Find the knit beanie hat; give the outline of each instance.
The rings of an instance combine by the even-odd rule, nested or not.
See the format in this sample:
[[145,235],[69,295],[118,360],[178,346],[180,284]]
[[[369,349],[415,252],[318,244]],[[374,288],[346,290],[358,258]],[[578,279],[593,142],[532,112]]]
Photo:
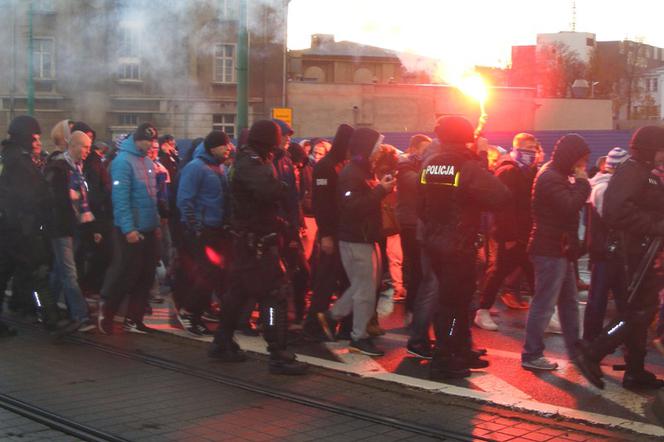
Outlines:
[[629,158],[629,154],[626,150],[619,147],[615,147],[608,153],[605,165],[607,169],[614,171],[618,166],[624,162]]
[[474,141],[474,129],[470,122],[465,118],[458,116],[446,116],[438,118],[434,131],[441,144],[451,143],[456,144],[469,143]]
[[87,123],[80,121],[76,122],[75,122],[70,131],[70,133],[74,133],[76,131],[80,131],[86,134],[91,133],[92,133],[91,142],[92,140],[93,144],[96,138],[96,133]]
[[29,151],[31,148],[33,140],[33,135],[41,134],[41,129],[37,119],[27,115],[22,115],[13,119],[10,124],[8,130],[9,138],[15,141],[24,149]]
[[156,129],[152,124],[148,123],[144,123],[139,126],[134,133],[134,141],[154,141],[158,139],[158,133]]
[[208,151],[213,148],[223,145],[228,145],[230,140],[228,136],[225,132],[217,130],[212,130],[206,137],[204,141],[204,147],[206,151]]

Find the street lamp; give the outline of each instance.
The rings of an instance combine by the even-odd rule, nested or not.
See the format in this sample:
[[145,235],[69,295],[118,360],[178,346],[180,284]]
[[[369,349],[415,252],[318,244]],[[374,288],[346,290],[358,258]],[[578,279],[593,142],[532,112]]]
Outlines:
[[597,82],[591,82],[591,94],[590,98],[594,98],[594,90],[595,86],[599,85],[601,83]]

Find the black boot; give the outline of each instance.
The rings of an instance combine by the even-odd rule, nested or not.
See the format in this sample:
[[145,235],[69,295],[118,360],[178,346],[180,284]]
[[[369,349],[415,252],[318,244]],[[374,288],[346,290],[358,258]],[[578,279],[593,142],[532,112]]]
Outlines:
[[434,380],[455,379],[469,377],[471,373],[467,366],[467,362],[465,359],[451,355],[442,355],[438,352],[435,352],[430,366],[430,379]]
[[269,371],[271,374],[284,375],[304,375],[308,370],[308,365],[304,363],[297,361],[295,354],[286,350],[276,350],[270,352]]
[[472,350],[468,350],[470,351],[466,352],[461,356],[465,362],[467,368],[472,369],[481,369],[486,368],[490,365],[489,361],[480,358],[482,355]]
[[577,354],[573,361],[581,373],[588,381],[599,389],[603,389],[605,384],[602,379],[603,375],[600,366],[600,360],[593,351],[591,344],[583,340],[579,340],[575,345]]
[[629,389],[658,389],[664,387],[664,380],[658,378],[652,373],[644,369],[640,370],[628,370],[625,373],[623,379],[623,387]]
[[227,336],[227,334],[218,331],[213,342],[208,349],[208,357],[227,363],[238,363],[246,361],[246,356],[239,346],[231,336]]

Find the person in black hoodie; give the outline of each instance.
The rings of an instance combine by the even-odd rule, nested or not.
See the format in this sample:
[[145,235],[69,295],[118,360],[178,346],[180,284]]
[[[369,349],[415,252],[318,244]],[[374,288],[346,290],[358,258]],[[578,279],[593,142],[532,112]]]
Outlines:
[[337,130],[330,152],[314,166],[312,180],[313,185],[312,194],[312,209],[318,229],[316,241],[318,253],[318,260],[313,277],[311,301],[307,318],[303,331],[306,336],[314,340],[324,339],[318,321],[318,313],[324,312],[328,309],[332,295],[346,288],[348,283],[341,261],[338,245],[338,234],[339,212],[337,192],[338,177],[340,172],[349,159],[349,142],[354,130],[350,125],[342,124]]
[[[48,277],[51,264],[51,255],[43,227],[45,224],[50,202],[47,184],[40,172],[31,160],[31,152],[41,147],[39,123],[31,116],[20,116],[11,121],[8,131],[10,137],[2,142],[2,170],[0,177],[0,296],[4,298],[4,289],[9,279],[14,277],[12,302],[10,306],[22,314],[29,315],[34,314],[36,306],[42,305],[42,319],[47,329],[55,329],[58,319],[57,306],[49,288]],[[7,334],[7,328],[0,326],[0,335]]]
[[469,310],[476,284],[476,261],[482,211],[495,210],[504,205],[510,197],[509,191],[499,180],[482,167],[479,155],[468,147],[474,140],[474,128],[465,118],[452,116],[438,118],[435,129],[440,146],[424,160],[420,177],[418,195],[418,214],[423,224],[422,232],[423,246],[438,281],[438,307],[435,320],[437,342],[430,368],[431,379],[468,377],[472,368],[485,368],[489,363],[479,358],[480,354],[472,351]]
[[[651,171],[664,163],[664,128],[656,126],[645,126],[635,132],[630,143],[631,157],[618,168],[611,179],[605,192],[603,207],[603,217],[609,230],[610,272],[625,272],[625,280],[630,283],[646,252],[654,238],[664,236],[664,185]],[[604,386],[600,364],[601,360],[616,349],[621,343],[625,345],[626,370],[623,379],[623,386],[627,388],[664,388],[664,381],[645,369],[644,360],[646,355],[647,331],[658,308],[658,295],[664,286],[664,269],[660,247],[659,254],[646,270],[641,283],[630,300],[628,290],[622,290],[615,294],[620,316],[611,323],[591,342],[583,340],[578,342],[577,347],[579,354],[576,363],[585,377],[600,389]]]
[[522,367],[529,370],[555,370],[559,365],[544,358],[544,333],[557,304],[564,338],[568,353],[572,360],[576,357],[575,344],[579,337],[579,318],[576,279],[574,263],[579,257],[581,250],[578,234],[580,212],[587,200],[591,190],[585,169],[590,150],[585,140],[579,134],[569,134],[560,138],[555,145],[551,161],[543,166],[536,176],[532,196],[533,227],[530,235],[529,250],[535,270],[535,290],[527,320],[525,342],[522,353]]
[[229,283],[229,289],[223,299],[220,324],[208,353],[209,357],[226,362],[240,362],[246,359],[232,338],[240,315],[247,298],[254,298],[259,302],[264,326],[264,337],[267,342],[270,355],[269,368],[271,373],[297,375],[306,373],[307,366],[297,361],[295,355],[287,349],[287,298],[291,290],[279,251],[279,244],[284,237],[285,225],[279,215],[283,199],[287,197],[288,185],[277,178],[271,157],[281,144],[281,130],[274,121],[260,120],[253,124],[249,132],[247,147],[239,151],[230,176],[230,186],[232,210],[231,225],[235,236],[234,253]]
[[501,285],[505,279],[517,268],[522,268],[532,290],[534,286],[534,274],[532,264],[527,253],[528,239],[532,225],[531,208],[531,191],[536,171],[537,141],[533,135],[525,133],[521,133],[516,135],[513,141],[513,149],[509,157],[498,164],[495,173],[496,177],[510,190],[512,197],[501,211],[496,212],[492,239],[496,241],[496,251],[483,285],[479,308],[476,313],[474,322],[479,327],[488,330],[498,330],[497,326],[490,315],[489,310],[493,305]]
[[81,289],[98,294],[101,289],[105,272],[111,260],[111,237],[113,210],[111,200],[111,180],[105,161],[105,157],[109,150],[109,146],[102,142],[96,142],[92,144],[90,153],[83,163],[83,171],[88,187],[88,200],[90,208],[95,218],[94,222],[94,229],[82,238],[82,251],[84,255],[85,267],[81,279]]
[[375,347],[367,332],[367,326],[375,312],[376,295],[382,273],[380,251],[377,242],[383,239],[381,203],[384,197],[395,189],[396,179],[388,174],[379,181],[376,180],[370,161],[371,153],[380,146],[383,136],[373,129],[362,128],[354,131],[349,141],[351,160],[339,174],[337,190],[339,217],[337,227],[340,253],[343,265],[350,282],[350,286],[328,312],[318,314],[319,321],[328,339],[334,340],[336,322],[353,313],[353,329],[351,333],[350,350],[373,356],[382,356],[385,352]]

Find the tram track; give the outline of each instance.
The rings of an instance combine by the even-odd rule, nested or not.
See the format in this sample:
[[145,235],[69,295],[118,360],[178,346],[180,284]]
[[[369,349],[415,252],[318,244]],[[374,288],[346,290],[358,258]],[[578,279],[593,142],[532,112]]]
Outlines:
[[11,396],[0,393],[0,407],[10,412],[64,434],[89,442],[128,442],[127,439],[93,428],[66,418],[62,416],[28,403],[19,400]]
[[466,433],[462,433],[403,420],[359,409],[325,401],[305,395],[254,384],[234,377],[208,371],[168,359],[162,358],[137,351],[129,351],[105,344],[77,335],[67,336],[67,341],[91,347],[99,351],[115,356],[143,363],[155,367],[190,376],[261,395],[297,404],[364,421],[387,426],[400,430],[441,440],[468,441],[474,441],[478,440],[491,441],[492,439]]

